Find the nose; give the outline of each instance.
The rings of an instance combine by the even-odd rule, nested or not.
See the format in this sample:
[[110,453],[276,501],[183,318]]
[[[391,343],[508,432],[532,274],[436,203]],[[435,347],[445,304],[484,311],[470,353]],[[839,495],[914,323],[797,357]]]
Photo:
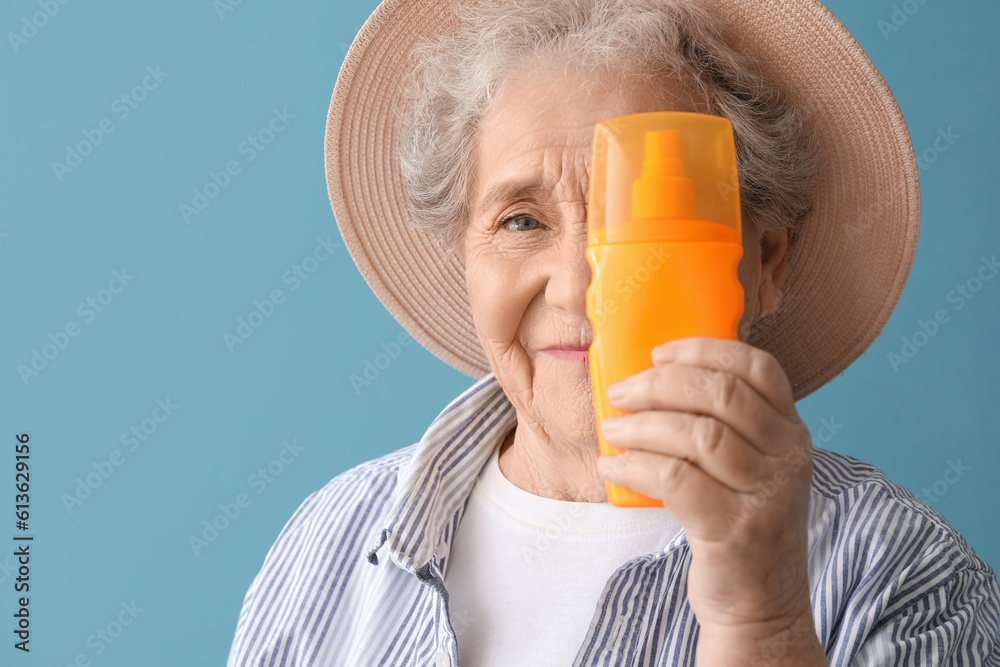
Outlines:
[[550,305],[563,309],[569,314],[586,318],[586,293],[591,281],[591,268],[586,255],[587,236],[586,219],[585,215],[572,224],[556,247],[549,266],[549,276],[546,288],[546,298]]

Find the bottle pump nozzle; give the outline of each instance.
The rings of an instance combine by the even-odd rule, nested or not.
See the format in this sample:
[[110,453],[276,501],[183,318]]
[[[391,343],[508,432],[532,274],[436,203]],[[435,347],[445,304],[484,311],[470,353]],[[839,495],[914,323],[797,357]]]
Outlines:
[[645,155],[642,167],[642,176],[633,183],[633,219],[653,218],[696,218],[693,180],[685,177],[683,162],[680,157],[680,130],[664,130],[662,131],[646,131],[645,136]]

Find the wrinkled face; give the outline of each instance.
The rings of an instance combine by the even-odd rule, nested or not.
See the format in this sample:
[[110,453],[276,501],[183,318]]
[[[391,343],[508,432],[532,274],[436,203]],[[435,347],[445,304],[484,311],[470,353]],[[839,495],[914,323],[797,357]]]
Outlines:
[[539,428],[551,438],[597,444],[587,356],[560,358],[544,350],[557,344],[590,344],[593,329],[586,315],[585,295],[592,276],[585,254],[590,151],[595,122],[615,116],[663,110],[700,111],[679,88],[657,88],[667,99],[658,98],[651,87],[633,84],[616,86],[622,79],[588,82],[573,72],[564,77],[562,69],[545,69],[516,78],[482,121],[476,168],[477,187],[472,199],[464,249],[467,283],[478,335],[500,384],[519,412],[519,426],[527,419],[531,428]]

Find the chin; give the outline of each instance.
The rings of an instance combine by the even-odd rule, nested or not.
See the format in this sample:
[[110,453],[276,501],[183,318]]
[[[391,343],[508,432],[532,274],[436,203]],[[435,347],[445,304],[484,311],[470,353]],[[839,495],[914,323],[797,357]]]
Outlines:
[[557,373],[544,373],[537,379],[542,381],[535,384],[535,396],[543,394],[549,399],[539,405],[546,405],[548,414],[542,416],[554,426],[546,429],[551,432],[560,431],[568,438],[575,440],[596,440],[595,414],[588,366],[583,364],[584,373],[579,376],[579,371],[567,370]]

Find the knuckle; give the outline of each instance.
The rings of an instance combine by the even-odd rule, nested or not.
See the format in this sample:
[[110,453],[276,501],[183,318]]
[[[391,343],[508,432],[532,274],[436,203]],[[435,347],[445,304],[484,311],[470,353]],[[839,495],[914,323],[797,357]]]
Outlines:
[[692,421],[692,437],[698,452],[706,456],[711,456],[720,448],[726,432],[726,428],[720,421],[709,415],[696,415]]
[[667,367],[654,367],[640,374],[642,378],[642,385],[647,394],[662,394],[669,386],[669,381],[665,378],[665,374],[671,370]]
[[658,389],[657,385],[658,373],[655,373],[658,369],[654,367],[640,372],[633,376],[636,383],[636,394],[648,395]]
[[658,486],[668,492],[676,490],[682,483],[687,467],[690,464],[685,460],[673,457],[669,457],[668,459],[660,468],[657,475]]
[[739,390],[739,380],[735,375],[719,372],[715,384],[715,397],[718,407],[722,409],[727,409],[731,407],[736,400]]

